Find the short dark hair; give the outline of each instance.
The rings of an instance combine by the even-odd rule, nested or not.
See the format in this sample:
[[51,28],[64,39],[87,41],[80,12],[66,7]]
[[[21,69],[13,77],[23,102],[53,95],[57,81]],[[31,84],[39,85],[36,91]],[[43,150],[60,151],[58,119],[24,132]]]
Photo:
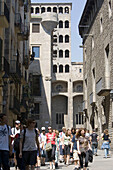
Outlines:
[[6,114],[2,113],[0,115],[0,119],[3,119],[4,116],[6,116]]

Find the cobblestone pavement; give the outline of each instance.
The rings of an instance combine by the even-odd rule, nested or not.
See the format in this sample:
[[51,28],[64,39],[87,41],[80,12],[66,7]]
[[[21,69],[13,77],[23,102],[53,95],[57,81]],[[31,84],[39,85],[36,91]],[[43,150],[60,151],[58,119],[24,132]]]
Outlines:
[[[89,163],[89,168],[88,166],[89,170],[113,170],[113,152],[111,153],[110,151],[110,157],[106,159],[104,157],[104,151],[100,151],[99,149],[98,154],[98,156],[94,156],[94,160],[93,163]],[[59,166],[59,170],[72,170],[74,169],[74,165],[71,165],[67,166],[62,163],[60,163]],[[48,164],[44,167],[40,167],[41,170],[49,169],[49,164],[47,163]],[[11,168],[11,170],[15,170],[15,168]],[[36,167],[35,169],[37,170]]]

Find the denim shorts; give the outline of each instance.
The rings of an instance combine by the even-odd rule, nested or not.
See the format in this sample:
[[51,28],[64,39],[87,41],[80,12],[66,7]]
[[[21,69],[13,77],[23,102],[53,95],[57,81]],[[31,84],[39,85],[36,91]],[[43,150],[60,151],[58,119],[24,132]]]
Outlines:
[[23,154],[22,159],[24,160],[22,160],[24,165],[26,166],[27,165],[35,165],[37,161],[37,151],[23,151],[23,152],[22,156]]
[[64,149],[62,149],[62,145],[60,145],[60,155],[64,155]]

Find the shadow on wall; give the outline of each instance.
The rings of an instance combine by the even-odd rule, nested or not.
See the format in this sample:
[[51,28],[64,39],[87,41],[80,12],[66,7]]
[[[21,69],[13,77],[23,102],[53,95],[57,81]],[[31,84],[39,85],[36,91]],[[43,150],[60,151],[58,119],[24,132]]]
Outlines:
[[[44,82],[43,81],[41,69],[40,65],[40,61],[39,60],[36,60],[32,61],[32,62],[29,67],[29,75],[32,75],[31,86],[32,91],[32,95],[34,99],[34,103],[39,103],[39,117],[37,120],[37,116],[34,112],[32,115],[32,118],[34,115],[34,119],[35,117],[38,123],[37,125],[39,129],[43,126],[47,128],[49,125],[50,127],[50,118],[48,106],[47,101],[46,94],[44,86]],[[40,92],[42,92],[38,95],[33,93],[33,88],[37,88],[38,90],[40,87]],[[34,81],[33,83],[33,76],[40,76],[40,83],[39,81],[37,85],[37,81]]]

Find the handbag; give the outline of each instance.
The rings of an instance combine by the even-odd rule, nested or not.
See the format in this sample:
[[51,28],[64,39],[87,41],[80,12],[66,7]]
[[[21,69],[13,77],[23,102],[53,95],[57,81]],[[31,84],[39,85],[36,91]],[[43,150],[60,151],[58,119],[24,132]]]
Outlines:
[[52,134],[50,142],[46,144],[46,148],[45,149],[47,152],[51,150],[52,150],[52,146],[51,142],[53,134]]
[[48,151],[52,150],[52,146],[50,141],[49,143],[46,144],[46,146],[45,150]]

